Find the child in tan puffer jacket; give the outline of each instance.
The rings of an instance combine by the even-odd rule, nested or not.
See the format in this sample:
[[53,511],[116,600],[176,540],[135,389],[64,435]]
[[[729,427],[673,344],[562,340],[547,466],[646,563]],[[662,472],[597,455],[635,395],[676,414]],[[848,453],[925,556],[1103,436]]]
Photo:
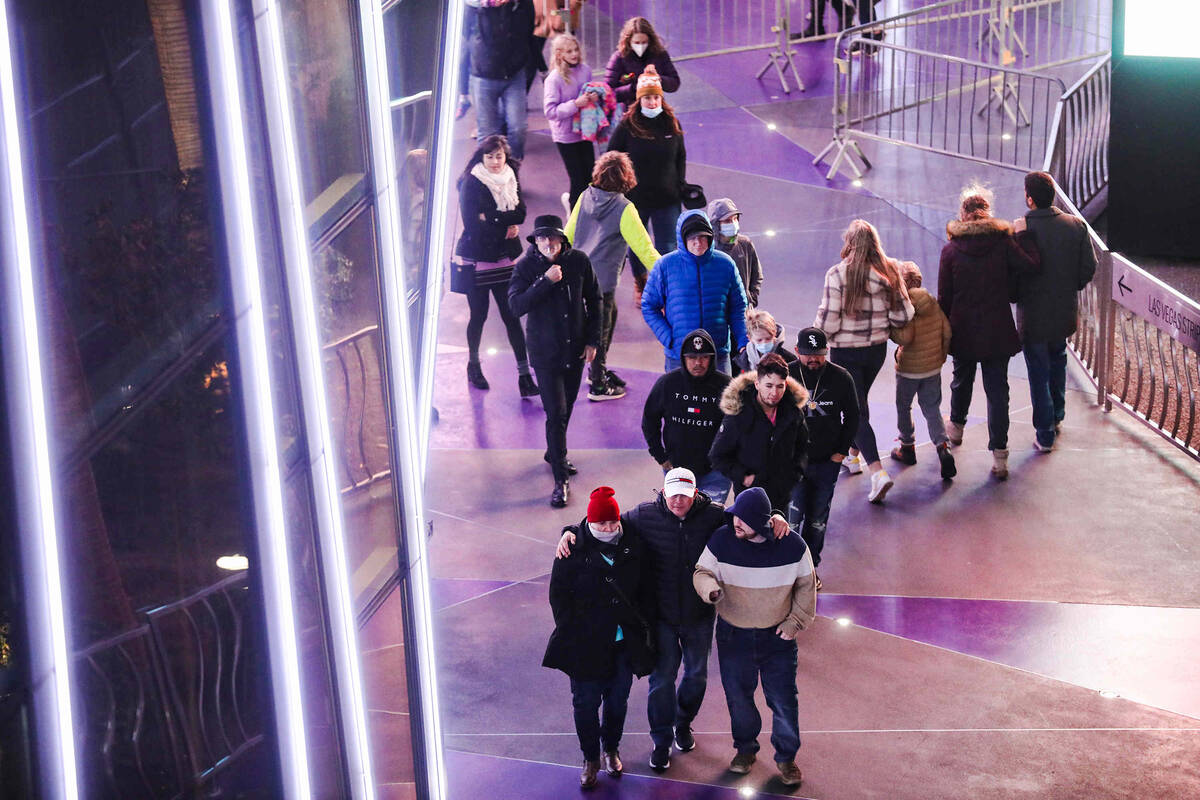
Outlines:
[[911,465],[916,463],[915,444],[915,430],[911,411],[914,395],[925,418],[929,435],[936,448],[941,466],[941,476],[945,481],[955,476],[956,470],[940,408],[942,398],[941,369],[946,360],[951,337],[950,324],[935,298],[922,286],[922,275],[916,263],[908,261],[901,264],[900,272],[915,310],[914,318],[902,328],[891,330],[890,338],[901,346],[896,351],[896,406],[900,445],[891,452],[892,459]]

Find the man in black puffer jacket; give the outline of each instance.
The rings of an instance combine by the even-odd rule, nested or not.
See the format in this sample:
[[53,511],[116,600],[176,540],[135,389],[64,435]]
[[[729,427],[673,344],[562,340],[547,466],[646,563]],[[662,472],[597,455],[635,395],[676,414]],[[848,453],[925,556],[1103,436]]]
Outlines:
[[753,486],[763,487],[775,509],[787,509],[793,487],[804,473],[808,438],[807,427],[802,409],[808,403],[808,394],[801,384],[789,376],[786,363],[778,354],[770,353],[759,361],[757,371],[744,373],[732,380],[722,396],[721,407],[726,415],[710,450],[710,459],[713,465],[731,480],[735,495]]
[[586,254],[570,247],[559,216],[543,215],[536,218],[534,232],[526,238],[533,244],[515,265],[508,289],[508,300],[513,313],[526,319],[526,339],[530,362],[535,370],[546,418],[547,451],[544,458],[552,467],[555,483],[550,503],[557,508],[566,506],[569,496],[568,478],[577,471],[567,458],[566,433],[585,365],[594,359],[601,335],[600,296],[597,278]]
[[503,0],[500,4],[476,8],[473,13],[474,22],[469,43],[470,57],[470,92],[477,111],[478,133],[480,139],[493,134],[506,134],[516,160],[523,160],[527,123],[526,96],[527,92],[526,75],[531,56],[530,41],[535,25],[536,13],[533,0]]
[[[688,469],[677,467],[666,474],[663,491],[655,500],[641,503],[621,520],[639,535],[646,548],[647,569],[655,597],[657,663],[649,679],[647,714],[654,747],[649,764],[658,772],[669,768],[672,741],[684,753],[696,747],[691,727],[704,699],[715,618],[712,606],[702,602],[691,584],[696,564],[713,533],[728,521],[724,506],[696,490],[695,475]],[[561,539],[556,554],[561,558],[569,555],[576,536],[568,529]],[[785,518],[776,513],[770,520],[777,538],[786,535],[789,531]],[[676,687],[676,682],[682,661],[683,677]]]
[[715,368],[716,348],[711,336],[703,329],[696,329],[685,336],[680,348],[682,365],[658,378],[647,397],[643,410],[642,429],[650,454],[666,472],[676,467],[686,467],[697,476],[698,488],[712,499],[724,503],[729,491],[731,481],[712,467],[707,454],[724,415],[719,406],[721,396],[731,378]]

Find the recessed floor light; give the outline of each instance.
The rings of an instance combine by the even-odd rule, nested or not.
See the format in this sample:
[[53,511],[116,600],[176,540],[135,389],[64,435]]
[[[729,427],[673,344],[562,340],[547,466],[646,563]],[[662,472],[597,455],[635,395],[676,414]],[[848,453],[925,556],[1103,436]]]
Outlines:
[[498,352],[497,348],[493,347],[489,347],[486,351],[488,355],[496,355]]
[[852,182],[852,186],[860,189],[863,185],[863,181],[860,179],[854,179]]
[[773,237],[776,236],[776,231],[772,229],[766,229],[768,230],[764,231],[765,235],[769,237]]
[[773,131],[777,129],[777,125],[772,122],[767,124],[767,129]]
[[844,627],[849,627],[852,623],[852,619],[845,617],[840,617],[836,619],[837,625]]
[[1100,696],[1110,699],[1119,698],[1120,696],[1116,691],[1105,689],[1099,691]]
[[222,570],[233,571],[244,571],[248,569],[249,562],[247,557],[239,554],[220,556],[216,561],[216,566]]

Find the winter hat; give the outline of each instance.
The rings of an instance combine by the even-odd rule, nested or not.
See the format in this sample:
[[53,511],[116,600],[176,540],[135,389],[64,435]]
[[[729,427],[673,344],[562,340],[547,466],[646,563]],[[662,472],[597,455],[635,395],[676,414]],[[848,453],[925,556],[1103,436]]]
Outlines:
[[716,355],[715,345],[707,331],[703,329],[696,329],[685,336],[680,348],[680,357],[687,356]]
[[689,237],[696,234],[702,234],[713,237],[713,228],[707,216],[702,212],[691,214],[683,221],[680,231],[680,235],[685,244]]
[[567,241],[567,236],[563,228],[563,222],[561,218],[555,215],[540,215],[535,218],[534,229],[532,233],[526,237],[530,243],[534,243],[536,236],[550,236],[552,235],[560,237],[564,243]]
[[720,221],[734,215],[740,217],[740,211],[732,200],[728,198],[718,198],[710,202],[707,207],[706,212],[710,220],[719,222]]
[[615,490],[607,486],[601,486],[592,491],[587,508],[587,522],[592,523],[610,522],[618,520],[620,516],[619,508],[615,498]]
[[765,490],[760,487],[753,487],[739,493],[733,503],[727,510],[730,515],[738,517],[758,534],[771,538],[773,533],[769,520],[772,514],[772,507]]
[[640,99],[647,95],[654,94],[659,96],[663,96],[662,84],[661,79],[654,64],[649,64],[641,75],[637,78],[636,99]]
[[804,355],[828,355],[827,337],[821,329],[814,327],[809,327],[801,330],[798,336],[797,345],[797,353]]
[[664,477],[664,493],[667,498],[678,495],[683,495],[694,497],[696,490],[696,481],[694,473],[687,468],[677,467],[669,471]]

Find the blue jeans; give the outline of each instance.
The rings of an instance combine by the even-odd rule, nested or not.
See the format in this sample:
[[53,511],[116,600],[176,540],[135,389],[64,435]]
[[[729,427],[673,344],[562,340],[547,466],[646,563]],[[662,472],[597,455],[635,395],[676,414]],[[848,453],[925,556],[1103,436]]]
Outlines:
[[731,480],[715,469],[697,478],[697,487],[707,495],[712,501],[724,504],[731,488]]
[[514,158],[518,160],[523,160],[527,121],[525,73],[523,72],[507,80],[482,78],[471,74],[469,81],[473,103],[476,109],[479,139],[495,134],[505,133]]
[[[716,355],[716,370],[722,372],[727,375],[731,375],[731,360],[729,351]],[[669,372],[681,367],[681,360],[668,355],[664,356],[664,372]]]
[[919,379],[896,375],[896,386],[897,425],[900,444],[915,444],[915,428],[912,415],[912,402],[915,395],[926,422],[928,433],[933,444],[940,445],[948,440],[940,408],[942,400],[941,374]]
[[761,675],[764,695],[772,714],[772,743],[777,763],[793,761],[801,744],[799,736],[797,674],[798,660],[796,641],[780,639],[774,628],[755,629],[737,628],[719,618],[716,627],[716,637],[721,678],[729,710],[734,746],[738,753],[756,753],[759,749],[757,738],[763,723],[753,697]]
[[599,760],[601,751],[612,752],[618,749],[622,735],[633,677],[633,673],[628,654],[624,646],[618,646],[613,674],[609,679],[587,681],[570,679],[576,731],[584,757],[591,761]]
[[802,522],[801,536],[810,550],[814,566],[819,565],[821,552],[823,548],[831,504],[841,467],[837,462],[828,460],[808,465],[802,478],[793,489],[788,510],[788,524],[794,528]]
[[[661,256],[676,249],[676,224],[682,208],[678,204],[655,208],[637,207],[641,221],[653,238],[655,249]],[[632,272],[635,277],[647,274],[651,265],[644,265],[630,250],[628,256]]]
[[973,391],[977,365],[981,370],[984,389],[987,400],[987,420],[989,435],[988,450],[1007,450],[1009,427],[1009,388],[1007,371],[1009,358],[1003,357],[979,362],[955,357],[953,361],[953,377],[951,386],[950,419],[958,425],[965,425]]
[[[649,677],[647,704],[647,715],[652,739],[656,748],[672,744],[675,726],[690,725],[698,713],[704,697],[707,683],[707,667],[712,645],[713,619],[708,619],[688,625],[675,625],[659,622],[656,630],[658,657],[655,668]],[[683,677],[677,688],[675,683],[682,659]]]
[[1024,353],[1027,369],[1032,407],[1032,420],[1038,442],[1045,446],[1052,446],[1056,438],[1055,425],[1065,418],[1065,391],[1067,356],[1065,339],[1044,343],[1025,344]]

